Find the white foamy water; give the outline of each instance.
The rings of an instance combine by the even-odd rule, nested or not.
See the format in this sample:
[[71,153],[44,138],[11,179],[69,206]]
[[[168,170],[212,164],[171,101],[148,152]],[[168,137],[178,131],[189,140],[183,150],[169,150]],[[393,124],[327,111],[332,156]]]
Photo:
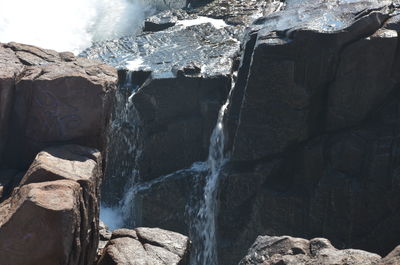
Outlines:
[[72,51],[77,53],[90,46],[93,41],[105,40],[127,35],[135,34],[141,27],[145,16],[151,13],[154,5],[148,1],[142,0],[35,0],[0,0],[0,42],[10,42],[12,41],[30,44],[59,51]]
[[100,213],[100,220],[104,222],[108,227],[110,231],[120,228],[123,226],[123,218],[122,213],[119,208],[115,207],[109,207],[102,205],[101,204]]
[[195,19],[183,20],[177,22],[177,24],[186,27],[208,23],[212,24],[215,28],[220,29],[228,26],[224,20],[220,19],[215,19],[207,17],[199,16],[199,17]]

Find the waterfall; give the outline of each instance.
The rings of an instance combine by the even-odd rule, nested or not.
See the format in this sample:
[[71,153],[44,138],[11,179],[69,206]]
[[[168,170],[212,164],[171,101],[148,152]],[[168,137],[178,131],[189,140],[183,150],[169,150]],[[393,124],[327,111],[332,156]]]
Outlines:
[[[218,265],[216,229],[216,218],[218,211],[217,195],[221,172],[230,157],[224,150],[225,145],[224,116],[228,107],[230,95],[225,103],[220,109],[217,122],[210,139],[209,154],[206,162],[196,162],[189,168],[180,170],[171,174],[166,175],[147,182],[141,182],[140,172],[135,167],[141,154],[140,118],[132,102],[132,97],[136,91],[137,87],[133,81],[132,72],[129,71],[123,83],[118,90],[117,95],[116,110],[113,116],[111,130],[109,134],[109,145],[106,174],[106,186],[119,181],[124,181],[126,189],[118,193],[124,195],[115,201],[113,207],[103,205],[101,212],[101,219],[112,228],[127,227],[133,228],[141,224],[141,210],[140,193],[151,189],[154,185],[164,182],[178,175],[190,175],[195,177],[196,187],[192,187],[192,196],[197,197],[188,203],[187,211],[190,217],[190,237],[193,241],[193,248],[190,265]],[[103,196],[115,196],[108,192]],[[202,192],[194,192],[203,187]]]
[[137,215],[135,205],[130,205],[126,202],[132,193],[130,188],[136,183],[140,182],[140,175],[136,165],[141,156],[142,144],[140,141],[141,129],[139,116],[135,107],[131,99],[139,86],[133,82],[134,79],[132,71],[127,71],[125,79],[118,88],[116,92],[115,108],[111,118],[111,124],[108,132],[107,165],[105,171],[106,178],[103,185],[103,190],[114,183],[123,182],[126,189],[115,192],[103,192],[103,200],[108,201],[110,205],[102,205],[100,218],[113,229],[125,226],[133,227],[134,225],[129,217],[131,215]]
[[191,258],[191,265],[217,265],[218,263],[216,229],[216,219],[218,211],[217,193],[218,193],[219,180],[223,167],[229,159],[229,155],[224,152],[225,143],[224,120],[224,116],[229,103],[230,96],[229,94],[227,101],[221,108],[219,112],[217,123],[213,131],[210,141],[209,154],[207,162],[208,172],[206,179],[203,196],[200,201],[200,206],[195,220],[193,226],[192,237],[195,242],[194,247],[194,252]]

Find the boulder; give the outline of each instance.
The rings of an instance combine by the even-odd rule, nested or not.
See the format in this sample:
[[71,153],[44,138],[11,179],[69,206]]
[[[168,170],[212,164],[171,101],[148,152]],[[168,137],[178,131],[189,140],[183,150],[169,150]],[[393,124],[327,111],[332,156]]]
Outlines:
[[190,245],[190,241],[187,237],[177,233],[156,228],[137,228],[134,230],[122,229],[114,231],[110,240],[104,249],[102,255],[97,264],[100,265],[136,265],[143,264],[166,265],[189,265],[188,260]]
[[9,198],[0,204],[0,258],[4,264],[23,265],[35,265],[39,264],[48,265],[60,264],[65,265],[82,265],[93,264],[96,254],[99,237],[98,219],[101,177],[101,156],[97,150],[75,145],[68,145],[49,148],[39,154],[17,188],[13,192]]
[[[8,139],[5,161],[8,167],[27,168],[37,153],[44,148],[55,144],[70,143],[81,144],[103,150],[105,146],[105,129],[111,112],[110,105],[117,81],[117,75],[116,70],[109,66],[82,58],[76,57],[71,53],[58,53],[54,51],[42,49],[32,46],[14,43],[0,44],[1,50],[1,60],[11,60],[17,68],[16,72],[5,71],[1,74],[11,73],[8,90],[12,89],[12,93],[6,92],[5,87],[1,90],[4,97],[14,95],[14,99],[1,104],[1,108],[12,109],[3,113],[9,113],[11,121],[10,126],[5,126],[6,117],[1,119],[0,128],[1,133],[7,127],[13,132]],[[19,76],[14,80],[12,76]],[[15,102],[12,106],[8,102]]]
[[309,241],[304,239],[285,236],[280,237],[260,236],[249,250],[248,254],[240,261],[239,265],[271,265],[275,264],[290,265],[329,265],[333,264],[338,265],[378,265],[381,259],[379,255],[360,250],[349,249],[339,250],[332,246],[328,240],[323,238],[316,238]]

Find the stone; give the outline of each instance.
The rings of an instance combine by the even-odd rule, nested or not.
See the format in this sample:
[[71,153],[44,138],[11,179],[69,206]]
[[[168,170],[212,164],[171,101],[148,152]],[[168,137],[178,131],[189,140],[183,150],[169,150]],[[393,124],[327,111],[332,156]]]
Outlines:
[[[234,94],[244,95],[242,99],[234,101],[230,109],[236,109],[234,116],[227,118],[231,124],[237,124],[229,132],[232,142],[232,160],[249,161],[284,152],[292,146],[325,131],[325,127],[331,123],[326,129],[332,130],[342,128],[329,114],[331,104],[342,104],[337,106],[342,112],[353,105],[353,109],[346,111],[349,121],[343,126],[352,126],[364,120],[370,111],[380,105],[394,87],[388,76],[391,72],[387,65],[387,60],[396,57],[397,33],[386,29],[376,33],[390,16],[389,1],[372,1],[367,2],[369,10],[360,17],[353,16],[359,10],[364,10],[366,3],[355,2],[331,4],[327,1],[318,1],[318,9],[310,8],[310,3],[305,2],[293,7],[289,4],[284,11],[275,13],[256,22],[248,34],[256,36],[246,38],[249,48],[254,45],[250,56],[253,60],[246,59],[246,66],[241,67],[243,73],[237,73],[245,81],[237,83]],[[370,48],[372,56],[357,60],[364,67],[358,71],[352,71],[350,75],[344,73],[356,62],[346,55],[351,53],[352,46],[359,51]],[[369,75],[368,86],[363,85],[358,88],[358,82],[367,71],[378,72],[385,75]],[[319,18],[330,15],[337,20],[337,24],[317,23]],[[360,96],[359,106],[348,104],[356,94]],[[381,50],[382,45],[386,47],[384,56],[376,55],[374,51]],[[298,17],[299,9],[308,16]],[[325,100],[329,106],[325,116]],[[353,89],[345,89],[346,85]]]
[[97,252],[97,257],[96,261],[100,258],[102,250],[103,250],[107,243],[111,238],[112,234],[108,229],[108,228],[100,219],[99,221],[99,242]]
[[113,231],[111,237],[111,239],[127,237],[135,239],[138,239],[137,232],[134,230],[122,228],[123,229],[118,229]]
[[49,264],[81,265],[94,264],[99,238],[99,223],[98,219],[101,177],[101,156],[97,150],[75,145],[68,145],[49,148],[39,154],[21,181],[20,185],[14,189],[10,197],[0,204],[0,258],[4,264],[24,265]]
[[177,233],[156,228],[136,228],[135,230],[121,229],[114,231],[111,239],[108,243],[103,251],[102,255],[97,264],[100,265],[136,265],[143,264],[166,265],[188,265],[188,258],[190,245],[190,241],[187,237]]
[[105,146],[105,131],[111,111],[111,99],[116,87],[117,79],[116,70],[109,66],[82,58],[75,57],[70,53],[58,53],[54,51],[42,49],[32,46],[14,43],[0,44],[2,51],[8,51],[6,55],[0,54],[2,57],[8,56],[15,61],[19,71],[15,73],[17,79],[10,79],[10,84],[13,89],[15,101],[9,112],[11,122],[8,127],[12,132],[7,142],[5,162],[9,167],[18,168],[27,168],[32,161],[35,155],[41,150],[46,147],[58,144],[69,143],[81,144],[103,150]]
[[3,264],[23,264],[30,265],[41,264],[45,265],[56,264],[78,264],[79,256],[84,254],[74,240],[80,238],[79,232],[80,222],[79,207],[81,206],[79,200],[80,185],[76,182],[62,180],[50,182],[36,183],[24,186],[17,190],[12,198],[1,205],[0,214],[0,256]]
[[334,248],[328,240],[323,238],[316,238],[309,241],[304,239],[285,236],[279,237],[259,236],[256,241],[249,250],[248,254],[240,261],[239,265],[271,265],[275,264],[290,265],[329,265],[333,264],[340,265],[378,265],[381,258],[379,255],[360,250],[349,249],[341,250]]

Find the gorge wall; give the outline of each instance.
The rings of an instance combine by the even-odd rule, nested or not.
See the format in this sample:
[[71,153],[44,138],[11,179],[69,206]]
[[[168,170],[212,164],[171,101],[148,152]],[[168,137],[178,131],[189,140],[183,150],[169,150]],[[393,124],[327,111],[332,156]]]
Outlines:
[[[128,163],[137,159],[136,167],[123,167],[126,175],[111,173],[108,179],[119,178],[118,186],[108,184],[103,193],[114,194],[104,202],[123,208],[125,223],[161,227],[190,235],[196,248],[196,222],[204,193],[203,189],[210,169],[206,164],[197,163],[190,168],[191,163],[206,159],[212,128],[216,121],[218,111],[226,99],[231,82],[233,86],[223,124],[226,132],[225,151],[231,157],[218,178],[216,224],[219,264],[235,264],[244,256],[245,251],[258,235],[280,235],[287,234],[309,238],[319,236],[328,237],[336,246],[360,248],[385,255],[398,244],[398,211],[399,202],[397,177],[398,79],[398,32],[397,3],[390,1],[287,2],[282,11],[267,15],[283,7],[280,2],[265,3],[269,8],[265,17],[254,8],[249,14],[236,10],[234,0],[229,11],[241,12],[243,16],[239,23],[227,14],[211,13],[224,1],[217,1],[191,12],[169,11],[150,18],[153,23],[163,24],[166,29],[148,32],[135,38],[124,38],[116,42],[100,43],[84,53],[90,58],[97,58],[120,67],[130,69],[132,81],[124,102],[135,109],[128,124],[137,119],[134,125],[141,147],[111,166],[120,171],[119,163]],[[185,20],[196,20],[200,14],[223,20],[227,24],[219,27],[214,20],[209,24],[182,26]],[[260,17],[246,30],[246,18]],[[198,38],[207,29],[207,43],[199,43]],[[178,46],[165,50],[171,40]],[[223,65],[214,68],[216,57]],[[210,97],[204,97],[205,88],[209,89]],[[189,48],[188,43],[192,43],[200,49]],[[131,54],[121,60],[120,54]],[[115,55],[109,56],[108,50],[113,50]],[[211,111],[205,116],[204,109]],[[206,48],[211,42],[212,50]],[[191,82],[202,82],[201,86]],[[208,100],[214,101],[212,108]],[[205,119],[209,125],[203,126]]]
[[[216,0],[184,3],[185,9],[170,8],[146,19],[141,33],[95,43],[77,57],[68,52],[62,53],[17,43],[0,44],[0,259],[12,264],[128,264],[133,263],[210,265],[253,264],[349,264],[395,264],[399,259],[398,248],[382,259],[399,244],[400,169],[399,150],[400,57],[399,53],[400,5],[398,1],[358,0],[266,1]],[[112,211],[115,226],[135,229],[118,229],[112,233],[101,231],[98,218],[100,198],[103,205],[103,212]],[[34,252],[38,241],[50,242],[28,259],[21,259],[18,251]],[[103,242],[96,262],[99,234]],[[283,236],[285,235],[308,238],[327,237],[308,240]],[[364,250],[337,250],[345,248],[358,248]],[[35,216],[37,222],[30,222],[28,217]],[[158,227],[150,229],[137,226]]]

